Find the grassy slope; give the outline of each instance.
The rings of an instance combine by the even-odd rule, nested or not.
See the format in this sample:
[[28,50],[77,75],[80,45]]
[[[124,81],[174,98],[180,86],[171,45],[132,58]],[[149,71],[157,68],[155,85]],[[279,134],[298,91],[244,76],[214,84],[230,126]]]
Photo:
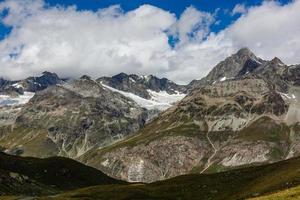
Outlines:
[[267,195],[260,197],[250,199],[252,200],[291,200],[300,199],[300,186],[296,186],[298,187],[295,187],[281,191],[276,192],[272,194]]
[[[38,184],[44,186],[49,187],[53,189],[53,191],[61,191],[80,188],[85,187],[96,185],[113,184],[120,184],[125,183],[109,177],[101,172],[93,168],[84,165],[78,162],[66,158],[56,157],[44,159],[40,159],[27,157],[10,156],[0,152],[0,176],[11,172],[25,176],[30,180],[32,180]],[[9,179],[7,182],[3,181],[2,183],[0,180],[0,194],[4,193],[14,194],[14,192],[18,194],[22,194],[22,190],[19,191],[17,187],[10,193],[4,190],[6,184],[10,183]],[[25,181],[23,185],[27,187],[29,183]]]
[[[300,158],[299,158],[289,160],[263,166],[252,167],[214,174],[202,175],[187,175],[178,177],[171,179],[150,184],[113,185],[103,186],[97,186],[75,190],[57,196],[54,198],[59,200],[66,199],[84,199],[88,200],[97,199],[115,199],[163,199],[167,200],[202,199],[224,200],[229,199],[244,199],[262,195],[268,193],[293,187],[300,184],[300,170],[298,169],[300,165]],[[42,197],[41,200],[54,199],[52,198]]]

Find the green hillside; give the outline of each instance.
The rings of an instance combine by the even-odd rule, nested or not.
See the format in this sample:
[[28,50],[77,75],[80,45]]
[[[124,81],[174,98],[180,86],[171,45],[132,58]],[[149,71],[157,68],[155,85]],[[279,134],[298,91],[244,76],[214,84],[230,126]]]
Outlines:
[[214,174],[200,175],[189,175],[181,176],[167,180],[148,184],[114,185],[90,187],[72,191],[56,196],[55,198],[45,197],[40,198],[40,200],[56,199],[60,200],[67,199],[81,199],[92,200],[97,199],[101,200],[118,199],[139,199],[182,200],[191,200],[195,199],[212,200],[222,200],[243,199],[260,196],[272,192],[294,187],[300,184],[300,172],[299,168],[300,164],[300,158],[297,158],[268,165],[252,167]]
[[0,195],[37,195],[53,193],[57,193],[63,191],[96,185],[119,184],[125,183],[109,177],[96,169],[89,167],[70,159],[58,157],[43,159],[13,156],[2,153],[0,153]]

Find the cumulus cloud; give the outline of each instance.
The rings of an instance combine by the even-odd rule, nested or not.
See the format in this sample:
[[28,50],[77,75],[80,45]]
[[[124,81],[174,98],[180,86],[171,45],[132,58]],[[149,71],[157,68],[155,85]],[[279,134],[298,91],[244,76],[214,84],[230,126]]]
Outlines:
[[245,5],[243,4],[239,4],[235,5],[235,6],[232,11],[232,15],[241,14],[245,14],[247,11],[247,9]]
[[[1,19],[6,26],[12,27],[11,33],[0,42],[0,75],[14,79],[18,79],[33,75],[37,75],[46,70],[55,72],[64,77],[77,77],[83,74],[87,74],[96,77],[111,75],[121,72],[141,74],[152,74],[167,77],[177,82],[186,83],[193,79],[203,77],[214,65],[240,48],[247,46],[264,59],[268,59],[274,56],[278,56],[288,63],[295,63],[300,62],[300,27],[300,0],[294,1],[286,5],[282,5],[273,1],[265,2],[260,6],[252,7],[230,26],[218,33],[212,33],[209,28],[216,20],[215,14],[200,11],[193,7],[188,7],[178,19],[174,14],[150,5],[143,5],[132,11],[124,12],[121,7],[116,5],[96,11],[78,11],[75,6],[67,7],[59,6],[53,7],[47,6],[43,0],[10,0],[0,3],[0,12],[9,11]],[[169,44],[170,36],[178,41],[174,46]]]
[[172,34],[179,39],[179,44],[177,45],[183,45],[194,40],[198,42],[201,41],[209,34],[210,30],[210,26],[214,23],[215,19],[213,15],[209,13],[205,12],[201,12],[193,7],[189,7],[183,12],[181,16],[177,21],[172,28]]
[[97,77],[105,75],[111,75],[122,71],[127,72],[150,73],[168,69],[167,56],[173,52],[168,44],[168,36],[166,32],[176,21],[175,15],[153,6],[147,5],[142,6],[135,10],[125,13],[118,6],[114,6],[94,12],[90,11],[79,11],[74,7],[47,7],[42,0],[37,1],[28,1],[26,5],[19,1],[7,1],[1,4],[0,8],[4,9],[8,9],[8,15],[3,19],[3,23],[9,26],[13,27],[11,34],[0,43],[0,51],[1,65],[0,74],[8,76],[12,78],[22,78],[26,76],[39,73],[44,70],[48,70],[56,72],[63,76],[79,76],[83,74],[89,74]]

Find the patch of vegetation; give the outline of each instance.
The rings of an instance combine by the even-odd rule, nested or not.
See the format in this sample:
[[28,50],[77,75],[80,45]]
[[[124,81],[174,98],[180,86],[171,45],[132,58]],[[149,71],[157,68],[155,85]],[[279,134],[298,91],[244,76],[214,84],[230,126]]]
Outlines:
[[251,200],[293,200],[300,199],[300,186],[296,186],[298,187],[295,187],[281,191],[278,191],[272,194],[267,195],[260,197],[255,198],[251,198]]
[[205,131],[203,130],[207,129],[206,124],[203,124],[203,127],[200,127],[191,120],[184,115],[176,119],[171,119],[166,120],[162,119],[156,119],[149,124],[135,135],[117,143],[111,145],[103,148],[100,152],[96,149],[94,153],[100,155],[118,148],[127,147],[132,147],[136,146],[140,144],[147,144],[153,141],[164,137],[171,136],[178,136],[193,137],[197,137],[206,140]]
[[[5,186],[11,182],[9,179],[6,183],[7,178],[2,180],[1,177],[6,174],[4,172],[10,173],[17,174],[21,176],[28,177],[24,181],[24,186],[30,187],[30,182],[26,182],[27,180],[31,180],[35,182],[39,185],[45,186],[45,188],[49,187],[55,191],[62,191],[97,185],[120,184],[124,184],[125,182],[116,180],[107,176],[103,173],[91,167],[86,166],[76,161],[70,159],[59,157],[54,157],[45,159],[41,159],[28,157],[23,157],[13,156],[2,153],[0,153],[0,181],[0,195]],[[16,191],[20,190],[18,187],[12,188]]]
[[276,148],[272,148],[270,153],[269,154],[270,157],[274,160],[278,160],[282,159],[285,155],[285,152],[281,149],[274,147]]
[[217,163],[218,164],[214,164],[209,167],[209,168],[204,172],[208,174],[213,173],[218,173],[228,170],[228,168],[227,168],[221,164]]
[[278,142],[283,140],[286,141],[289,139],[289,133],[290,131],[288,126],[284,124],[276,124],[273,120],[268,117],[262,117],[253,123],[248,127],[239,132],[238,138],[249,141],[253,141],[262,140],[272,142]]

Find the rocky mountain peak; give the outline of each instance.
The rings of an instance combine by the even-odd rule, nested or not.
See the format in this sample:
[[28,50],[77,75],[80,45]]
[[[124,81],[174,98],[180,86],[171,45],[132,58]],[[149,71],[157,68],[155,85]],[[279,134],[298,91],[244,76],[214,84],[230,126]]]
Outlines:
[[112,78],[116,80],[121,81],[124,79],[130,78],[129,77],[129,75],[123,72],[121,73],[120,73],[112,77]]
[[227,58],[226,59],[215,66],[206,77],[200,80],[191,82],[191,84],[187,87],[190,89],[200,87],[207,84],[211,84],[217,81],[221,81],[238,77],[253,71],[266,62],[266,61],[263,60],[257,57],[256,56],[249,48],[242,48],[234,54]]
[[92,80],[92,78],[91,77],[87,75],[84,75],[80,77],[80,80]]
[[249,57],[256,56],[254,54],[249,48],[245,47],[243,49],[242,47],[239,51],[238,49],[238,52],[235,54],[241,57]]
[[47,71],[45,71],[41,74],[48,76],[57,76],[57,74]]
[[234,54],[225,60],[225,61],[230,62],[235,62],[239,64],[241,65],[239,66],[243,66],[247,61],[252,60],[250,61],[260,62],[261,59],[256,56],[249,48],[242,48]]
[[7,84],[8,82],[9,84],[9,81],[5,79],[0,77],[0,87]]
[[285,66],[285,64],[277,57],[273,58],[270,62],[273,64],[280,65],[281,66]]
[[164,91],[171,95],[174,94],[180,93],[184,93],[186,91],[185,86],[182,86],[175,83],[165,78],[159,78],[153,75],[141,76],[140,76],[133,74],[131,74],[121,73],[111,77],[102,77],[96,80],[99,82],[103,84],[121,91],[129,92],[146,99],[151,99],[151,94],[150,96],[149,90],[153,91],[158,92]]

